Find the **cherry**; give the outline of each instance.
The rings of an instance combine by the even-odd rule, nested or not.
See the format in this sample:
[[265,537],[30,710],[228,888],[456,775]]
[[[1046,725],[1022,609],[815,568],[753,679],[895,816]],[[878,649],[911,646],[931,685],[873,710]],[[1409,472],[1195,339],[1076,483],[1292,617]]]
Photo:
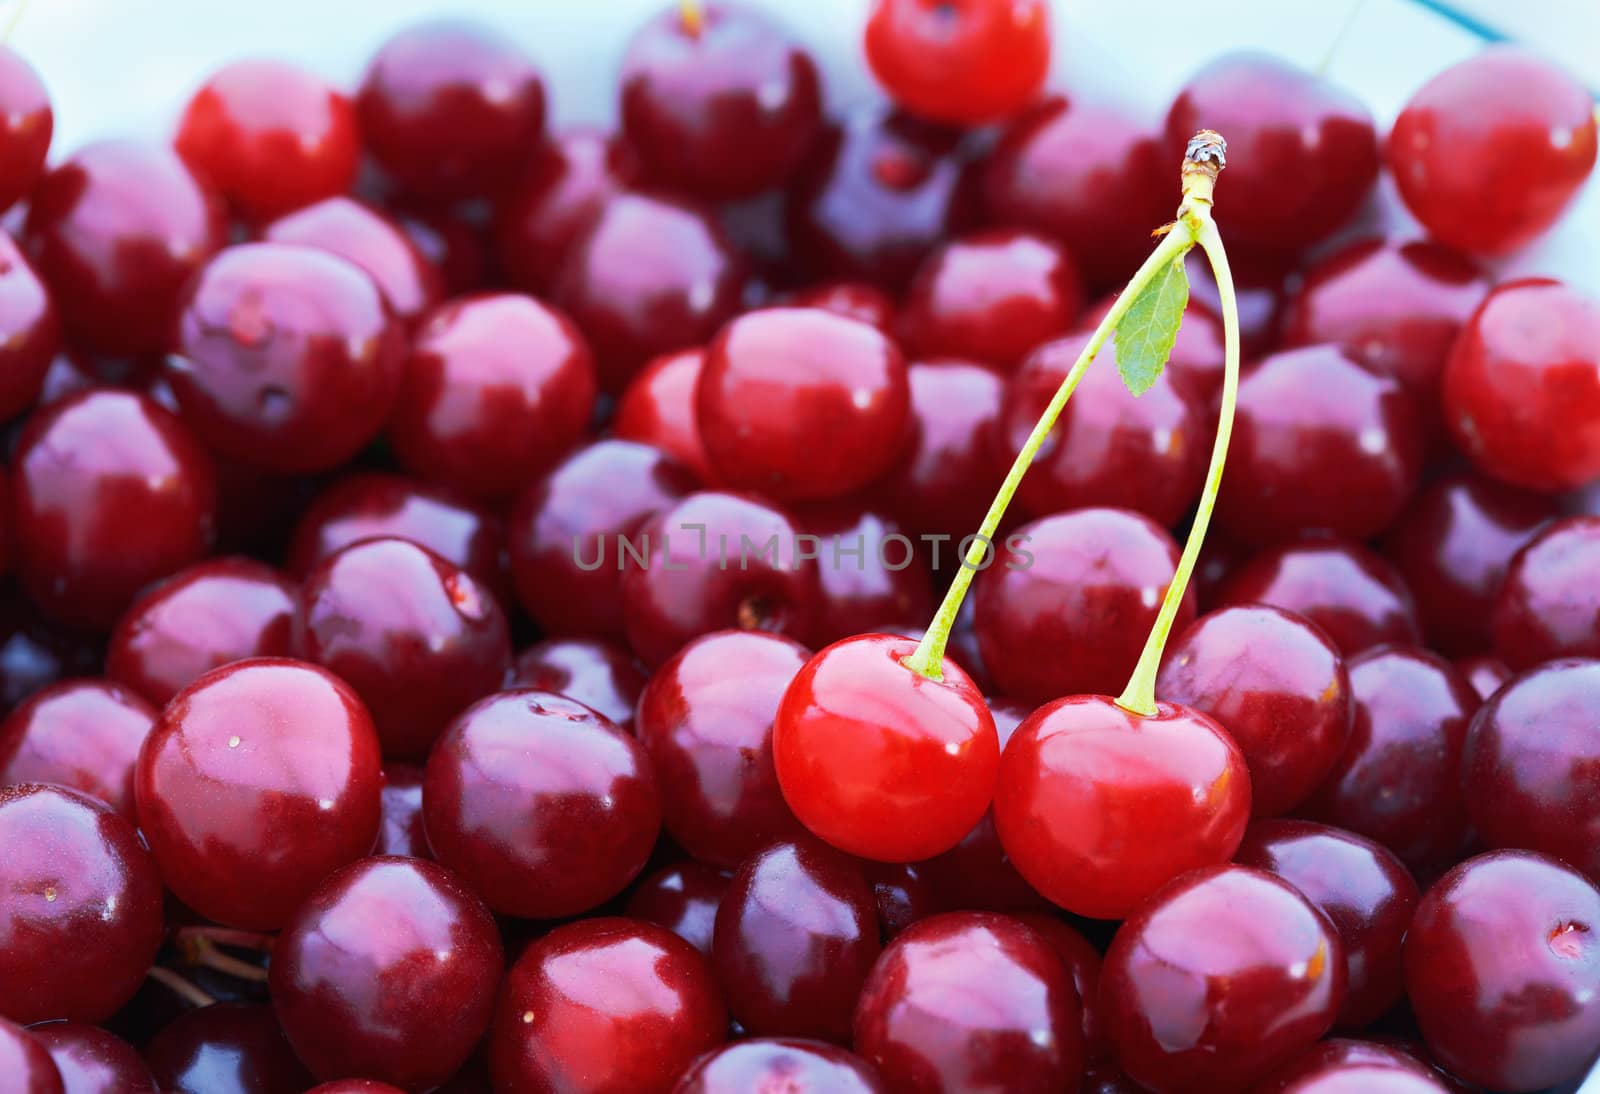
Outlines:
[[[1450,245],[1486,255],[1503,255],[1520,248],[1557,221],[1589,174],[1596,160],[1596,124],[1589,92],[1569,74],[1525,48],[1495,44],[1437,74],[1413,94],[1397,118],[1387,140],[1386,157],[1405,204],[1434,237]],[[1516,96],[1503,93],[1514,86]]]
[[1600,1037],[1600,892],[1579,874],[1551,858],[1520,850],[1479,855],[1453,868],[1424,895],[1405,939],[1405,986],[1429,1049],[1450,1071],[1467,1081],[1502,1090],[1532,1091],[1578,1077],[1591,1060]]
[[1252,811],[1256,817],[1286,814],[1316,789],[1344,750],[1353,724],[1351,688],[1343,659],[1327,635],[1304,618],[1263,604],[1224,608],[1200,618],[1170,647],[1155,686],[1161,698],[1212,717],[1224,727],[1243,753],[1251,775]]
[[404,763],[388,763],[383,770],[383,784],[381,792],[381,819],[378,837],[373,853],[377,855],[431,858],[431,851],[428,845],[423,821],[423,769]]
[[338,195],[294,211],[267,224],[260,233],[262,241],[312,247],[344,258],[368,273],[397,317],[410,324],[439,303],[444,291],[440,275],[396,222],[369,206],[351,198]]
[[925,676],[903,664],[917,649],[916,641],[892,635],[866,634],[838,642],[817,653],[799,671],[784,696],[773,727],[773,750],[779,782],[788,805],[809,830],[837,848],[862,857],[887,862],[913,862],[949,850],[979,822],[993,797],[999,750],[993,719],[971,679],[953,661],[943,658],[938,679]]
[[[1511,559],[1555,514],[1555,506],[1542,497],[1474,475],[1461,474],[1438,480],[1419,494],[1390,535],[1386,550],[1412,591],[1431,646],[1455,654],[1483,651],[1490,643],[1492,613]],[[1530,662],[1546,658],[1529,655]]]
[[1483,703],[1467,732],[1461,768],[1461,785],[1466,807],[1481,838],[1490,848],[1525,848],[1558,857],[1593,878],[1600,877],[1600,848],[1594,837],[1600,829],[1600,805],[1595,796],[1595,770],[1600,761],[1600,722],[1597,718],[1596,685],[1600,683],[1600,660],[1569,659],[1550,662],[1519,676]]
[[526,55],[493,30],[467,20],[441,19],[408,26],[386,40],[368,65],[355,100],[362,138],[377,164],[406,191],[436,200],[458,200],[492,194],[509,182],[543,135],[546,110],[544,86],[537,69]]
[[1304,806],[1305,814],[1363,835],[1389,848],[1417,874],[1431,876],[1458,857],[1467,840],[1468,822],[1459,780],[1468,724],[1480,702],[1467,681],[1440,657],[1424,650],[1400,646],[1381,646],[1352,657],[1347,664],[1356,709],[1348,744],[1321,787]]
[[1456,442],[1478,468],[1497,479],[1545,492],[1579,487],[1600,476],[1600,349],[1600,300],[1546,277],[1506,281],[1495,288],[1466,324],[1456,342],[1445,372],[1443,394],[1446,421]]
[[1533,537],[1513,558],[1494,604],[1493,622],[1494,648],[1502,660],[1516,670],[1560,657],[1600,656],[1600,607],[1591,580],[1596,559],[1600,557],[1600,517],[1578,516],[1555,522]]
[[[0,230],[0,420],[12,419],[33,404],[40,396],[60,344],[61,324],[57,308],[41,279],[8,233]],[[4,91],[6,52],[0,52],[0,96]],[[0,126],[4,125],[4,115],[0,113]],[[5,135],[0,128],[0,145]]]
[[168,375],[186,418],[211,448],[244,463],[283,473],[326,470],[349,459],[378,433],[393,406],[403,374],[403,339],[376,284],[356,265],[320,250],[296,245],[259,243],[229,247],[206,265],[190,288],[179,326],[179,352],[168,361]]
[[[986,579],[978,584],[975,597],[976,633],[983,660],[1002,694],[1041,703],[1065,694],[1110,692],[1120,685],[1132,669],[1178,562],[1179,550],[1166,530],[1144,516],[1124,510],[1093,508],[1059,513],[1020,527],[1007,541]],[[1179,631],[1194,619],[1193,593],[1188,593],[1175,623]]]
[[0,46],[0,164],[0,211],[8,209],[32,190],[43,173],[53,131],[53,112],[47,90],[32,65],[20,54],[7,46]]
[[1012,369],[1036,346],[1067,331],[1084,304],[1078,271],[1066,251],[1046,237],[1018,229],[990,229],[951,240],[926,258],[911,281],[896,327],[907,352],[923,358],[951,357],[971,360],[1003,369]]
[[132,997],[153,962],[163,934],[161,878],[133,825],[97,799],[64,787],[39,784],[0,786],[0,844],[8,849],[0,868],[0,936],[8,939],[0,958],[0,1016],[21,1023],[63,1018],[91,1024],[107,1018]]
[[847,503],[823,503],[800,511],[801,522],[818,541],[819,612],[812,631],[816,644],[821,645],[856,634],[885,630],[896,631],[930,618],[934,609],[932,598],[933,578],[920,546],[899,525],[876,510]]
[[1099,695],[1073,695],[1043,705],[1020,724],[1004,749],[995,795],[994,820],[1004,849],[1022,876],[1049,900],[1078,914],[1098,918],[1125,918],[1166,882],[1187,870],[1226,861],[1237,847],[1250,816],[1251,783],[1244,755],[1217,723],[1203,713],[1160,702],[1153,717],[1140,716]]
[[738,867],[718,907],[711,956],[730,1014],[745,1030],[757,1035],[782,1034],[848,1042],[851,1010],[880,948],[874,892],[857,861],[817,842],[805,841],[772,843]]
[[71,627],[102,631],[110,628],[141,587],[200,559],[210,546],[216,502],[215,472],[210,457],[179,420],[150,400],[128,391],[97,389],[70,396],[33,415],[18,440],[13,461],[12,530],[19,578],[25,591],[51,619]]
[[876,1067],[891,1089],[956,1090],[1075,1090],[1084,1070],[1081,1007],[1069,973],[1044,937],[1015,919],[987,912],[957,912],[931,917],[912,926],[890,943],[874,966],[854,1011],[855,1049]]
[[367,1076],[414,1090],[432,1089],[458,1071],[488,1026],[503,965],[502,945],[493,917],[479,899],[450,870],[413,858],[375,857],[357,861],[329,876],[285,924],[273,947],[269,982],[274,1009],[297,1055],[319,1079]]
[[[1067,404],[1018,489],[1018,501],[1029,513],[1041,516],[1086,506],[1114,505],[1139,512],[1161,525],[1173,525],[1193,504],[1203,482],[1213,426],[1199,401],[1182,379],[1165,370],[1146,393],[1132,396],[1115,370],[1103,367],[1085,373],[1073,400]],[[991,434],[996,471],[1009,466],[1090,339],[1086,333],[1069,335],[1038,347],[1011,379]]]
[[685,860],[662,868],[646,877],[636,885],[627,903],[626,915],[666,927],[705,954],[711,954],[716,914],[731,882],[727,873],[693,860]]
[[184,285],[225,241],[225,211],[215,194],[168,149],[129,141],[104,141],[90,144],[50,170],[31,193],[23,243],[37,271],[49,288],[67,333],[74,343],[95,352],[130,355],[165,351]]
[[435,745],[426,765],[423,794],[425,829],[435,857],[462,877],[497,913],[528,918],[558,918],[591,909],[621,892],[643,869],[660,828],[661,811],[657,783],[644,752],[634,739],[588,708],[563,696],[522,688],[488,696],[461,712]]
[[697,1056],[720,1045],[726,1038],[727,1015],[706,959],[689,944],[662,927],[632,919],[598,917],[556,928],[529,947],[512,967],[500,997],[489,1039],[490,1070],[496,1090],[667,1090]]
[[1346,990],[1336,1023],[1350,1030],[1367,1026],[1402,997],[1401,944],[1419,898],[1416,882],[1394,854],[1375,842],[1337,828],[1300,820],[1262,820],[1252,822],[1234,859],[1238,863],[1268,871],[1285,879],[1330,919],[1340,939],[1347,967]]
[[909,112],[938,121],[967,125],[998,120],[1027,105],[1043,84],[1050,60],[1050,6],[1042,0],[1022,0],[1001,5],[974,0],[877,0],[867,21],[864,42],[869,66],[894,100]]
[[741,489],[757,489],[778,500],[835,499],[864,487],[887,471],[899,454],[910,402],[905,363],[897,347],[873,326],[816,309],[772,308],[750,312],[726,325],[709,347],[696,389],[697,420],[706,451],[720,481]]
[[888,334],[892,333],[896,303],[887,293],[871,284],[859,281],[819,282],[789,293],[782,300],[790,307],[815,308],[866,323]]
[[519,604],[546,633],[620,637],[624,634],[622,586],[625,574],[625,548],[647,551],[638,527],[661,510],[667,509],[695,489],[694,475],[658,449],[627,441],[601,440],[575,452],[520,496],[509,516],[509,561]]
[[141,746],[153,724],[157,713],[148,703],[121,685],[101,680],[74,680],[55,684],[33,694],[0,722],[0,785],[45,782],[76,789],[101,801],[129,820],[134,822],[133,769]]
[[364,1079],[344,1079],[318,1085],[310,1089],[306,1094],[406,1094],[401,1089],[390,1084]]
[[118,1037],[94,1026],[73,1022],[51,1022],[33,1028],[29,1032],[44,1045],[60,1074],[64,1090],[70,1094],[159,1094],[155,1081],[144,1061],[130,1045]]
[[328,872],[371,851],[379,829],[381,778],[378,743],[369,715],[351,687],[317,666],[278,657],[239,661],[204,674],[171,700],[147,739],[137,764],[135,787],[140,826],[169,889],[201,915],[227,925],[260,930],[279,928]]
[[885,941],[896,936],[915,923],[945,909],[940,904],[920,865],[912,863],[892,863],[866,862],[865,869],[867,878],[873,889],[880,934]]
[[179,121],[173,143],[179,154],[199,173],[216,184],[230,203],[247,219],[264,220],[349,190],[356,177],[360,152],[357,115],[349,98],[303,68],[275,60],[249,59],[232,62],[217,71],[192,96]]
[[44,621],[34,606],[13,589],[0,587],[0,710],[9,711],[32,694],[60,680],[76,676],[92,676],[101,672],[101,650],[93,637],[55,627]]
[[619,644],[605,639],[575,637],[548,639],[529,647],[515,658],[508,680],[512,687],[528,687],[563,695],[594,710],[622,728],[632,731],[636,705],[648,679],[629,651]]
[[1295,1060],[1274,1072],[1253,1089],[1264,1094],[1447,1094],[1446,1079],[1412,1055],[1387,1044],[1334,1038],[1320,1042]]
[[184,1013],[156,1035],[145,1050],[145,1057],[162,1091],[179,1094],[299,1094],[315,1082],[295,1056],[270,1007],[237,1003],[220,1003]]
[[[611,546],[617,557],[609,563],[602,554],[598,574],[615,567],[621,571],[619,583],[626,634],[631,648],[648,665],[659,665],[696,636],[728,628],[767,631],[799,639],[808,638],[815,624],[819,597],[816,561],[805,552],[796,523],[783,511],[748,496],[717,492],[693,493],[645,521],[635,537],[644,562],[623,554],[625,545],[620,539]],[[576,551],[576,543],[561,548]]]
[[793,1037],[776,1038],[752,1038],[733,1043],[699,1057],[679,1079],[672,1094],[745,1094],[750,1091],[795,1091],[799,1094],[887,1094],[887,1090],[871,1066],[855,1054],[823,1042]]
[[1262,52],[1239,51],[1215,58],[1194,74],[1175,99],[1166,118],[1166,145],[1176,152],[1198,128],[1209,127],[1227,136],[1229,156],[1227,199],[1216,208],[1216,221],[1225,240],[1248,248],[1297,251],[1330,235],[1352,217],[1372,189],[1379,172],[1379,147],[1371,113],[1358,98],[1324,77]]
[[207,671],[235,661],[258,656],[287,656],[291,651],[292,626],[296,609],[297,586],[275,569],[246,557],[222,557],[200,562],[147,589],[127,609],[112,632],[106,656],[106,675],[159,706]]
[[619,392],[642,365],[655,356],[705,343],[739,308],[747,276],[730,240],[701,209],[662,197],[624,192],[611,198],[572,242],[551,295],[588,336],[599,365],[602,387]]
[[[1163,376],[1170,375],[1181,381],[1202,404],[1212,402],[1220,391],[1224,377],[1225,344],[1221,319],[1205,304],[1191,296],[1187,302]],[[1078,318],[1077,330],[1086,334],[1092,333],[1115,305],[1117,294],[1103,297],[1092,305]],[[1205,429],[1213,428],[1208,418]]]
[[787,638],[759,632],[721,631],[695,639],[655,670],[639,699],[637,734],[660,784],[664,827],[692,857],[715,866],[734,868],[774,840],[796,837],[803,831],[782,796],[773,764],[772,727],[786,689],[810,656],[808,649]]
[[696,413],[695,396],[705,356],[702,349],[689,349],[659,357],[647,364],[630,382],[618,400],[612,426],[613,436],[656,447],[689,469],[703,483],[714,484],[715,478],[701,435]]
[[908,367],[909,403],[908,428],[913,438],[873,491],[884,507],[911,531],[950,535],[953,547],[979,523],[1003,476],[993,467],[988,434],[1000,411],[1005,384],[992,370],[965,361],[939,361],[913,363]]
[[361,540],[324,560],[305,579],[295,623],[295,647],[300,656],[331,671],[352,687],[371,713],[385,757],[420,761],[452,718],[477,698],[500,688],[510,665],[508,623],[491,593],[468,574],[414,542],[394,537]]
[[1083,1038],[1086,1060],[1092,1062],[1106,1056],[1111,1049],[1103,1034],[1098,1016],[1098,985],[1102,960],[1100,952],[1076,929],[1053,914],[1037,912],[1021,912],[1012,917],[1031,928],[1049,944],[1068,972],[1081,1005]]
[[1261,552],[1234,570],[1218,589],[1215,600],[1219,606],[1255,603],[1267,604],[1300,615],[1320,627],[1346,657],[1384,642],[1419,643],[1421,635],[1414,599],[1399,572],[1385,559],[1357,543],[1321,540],[1287,545]]
[[[7,1074],[16,1094],[66,1094],[62,1078],[47,1049],[35,1031],[30,1031],[0,1017],[0,1073]],[[6,55],[0,53],[0,61]]]
[[1454,666],[1460,676],[1467,681],[1477,695],[1482,699],[1488,699],[1515,675],[1505,663],[1489,654],[1457,660]]

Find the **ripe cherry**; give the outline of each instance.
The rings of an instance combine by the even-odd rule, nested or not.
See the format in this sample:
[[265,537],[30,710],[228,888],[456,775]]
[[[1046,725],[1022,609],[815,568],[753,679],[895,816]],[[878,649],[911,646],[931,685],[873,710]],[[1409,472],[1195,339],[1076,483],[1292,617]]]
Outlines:
[[[0,420],[9,420],[28,408],[39,398],[61,341],[61,323],[56,306],[41,279],[8,233],[0,230]],[[4,53],[0,53],[0,85],[4,79]],[[5,139],[0,129],[0,143]]]
[[1600,657],[1600,601],[1591,578],[1600,559],[1600,517],[1574,516],[1551,524],[1529,541],[1512,559],[1494,604],[1493,628],[1495,652],[1513,669],[1522,669],[1560,657]]
[[815,308],[860,321],[875,327],[887,334],[891,333],[896,303],[885,291],[868,283],[859,281],[818,282],[787,294],[782,302],[792,307]]
[[[69,1094],[159,1094],[154,1077],[137,1051],[124,1040],[95,1026],[74,1022],[50,1022],[32,1028],[29,1032],[44,1045],[61,1076],[64,1090]],[[21,1094],[28,1094],[30,1088],[25,1083]],[[13,1070],[2,1070],[3,1074],[14,1075]]]
[[198,1094],[208,1091],[272,1094],[295,1094],[316,1083],[295,1056],[270,1007],[238,1003],[221,1003],[186,1012],[168,1025],[148,1045],[144,1054],[161,1090],[181,1094]]
[[887,1090],[873,1068],[858,1056],[835,1046],[805,1038],[786,1037],[782,1038],[752,1038],[738,1041],[700,1057],[680,1078],[672,1094],[745,1094],[750,1091],[783,1090],[786,1086],[796,1091],[835,1094],[887,1094]]
[[899,105],[914,114],[936,121],[967,125],[999,120],[1025,106],[1043,84],[1050,60],[1050,7],[1044,0],[1019,0],[1004,5],[973,0],[877,0],[868,19],[864,39],[867,58],[875,76]]
[[707,956],[711,952],[716,914],[730,883],[730,875],[713,867],[686,859],[647,876],[634,887],[626,906],[626,915],[668,928]]
[[885,941],[893,938],[915,923],[945,909],[940,904],[929,881],[918,864],[866,862],[866,875],[874,893],[880,934]]
[[374,855],[405,856],[419,858],[431,858],[432,854],[427,842],[422,813],[423,803],[423,769],[406,763],[389,763],[384,766],[381,796],[381,819],[378,839],[373,851]]
[[645,366],[630,382],[618,400],[611,427],[615,437],[657,447],[690,470],[703,484],[713,484],[716,480],[700,433],[695,402],[699,379],[705,356],[702,349],[690,349],[658,357]]
[[443,287],[438,270],[429,262],[396,222],[368,205],[351,198],[341,196],[329,198],[279,217],[264,227],[259,237],[266,242],[300,245],[322,250],[346,259],[368,273],[397,317],[412,324],[441,301]]
[[0,211],[6,210],[31,191],[43,173],[53,131],[53,112],[47,90],[34,68],[21,54],[7,46],[0,48],[0,165]]
[[900,525],[875,510],[846,502],[817,504],[800,510],[800,518],[809,533],[818,537],[819,610],[812,629],[813,643],[820,646],[856,634],[882,630],[897,633],[925,622],[934,612],[932,593],[934,581],[922,545],[911,539]]
[[463,295],[483,289],[492,277],[501,273],[494,265],[490,250],[489,225],[468,217],[465,212],[450,208],[410,204],[389,206],[390,216],[414,247],[438,273],[446,298]]
[[1445,1094],[1454,1087],[1445,1085],[1450,1080],[1411,1054],[1395,1046],[1368,1041],[1331,1038],[1317,1044],[1295,1060],[1274,1072],[1254,1089],[1267,1094],[1434,1094]]
[[78,790],[105,803],[131,822],[136,822],[133,789],[134,763],[158,712],[130,690],[109,681],[81,679],[55,684],[33,694],[0,723],[0,786],[27,783],[50,783]]
[[566,696],[594,710],[622,728],[632,731],[636,705],[647,682],[647,676],[626,648],[615,642],[604,639],[575,637],[547,639],[524,650],[514,659],[508,679],[509,686],[534,688]]
[[62,1078],[42,1040],[34,1032],[0,1017],[0,1072],[7,1075],[17,1094],[66,1094]]
[[247,220],[263,220],[349,190],[356,177],[360,153],[357,117],[350,99],[319,78],[295,65],[272,60],[239,60],[219,69],[191,98],[179,122],[174,140],[176,150],[197,172],[212,181]]

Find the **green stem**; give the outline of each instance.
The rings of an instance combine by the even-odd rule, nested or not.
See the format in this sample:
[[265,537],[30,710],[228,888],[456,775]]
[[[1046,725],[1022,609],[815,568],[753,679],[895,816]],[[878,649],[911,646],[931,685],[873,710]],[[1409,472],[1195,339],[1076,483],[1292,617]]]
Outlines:
[[1167,590],[1162,606],[1132,675],[1117,704],[1128,711],[1145,716],[1155,715],[1154,685],[1166,644],[1202,547],[1220,486],[1233,423],[1237,395],[1240,349],[1238,310],[1231,273],[1222,240],[1207,209],[1196,213],[1200,223],[1195,239],[1209,260],[1217,283],[1225,335],[1225,372],[1217,432],[1205,486],[1174,577]]
[[1140,267],[1091,336],[1016,457],[987,512],[931,624],[914,652],[902,661],[907,667],[932,680],[942,680],[942,661],[951,630],[974,575],[992,546],[995,533],[1017,488],[1082,377],[1146,284],[1168,263],[1179,260],[1197,242],[1191,220],[1181,217]]

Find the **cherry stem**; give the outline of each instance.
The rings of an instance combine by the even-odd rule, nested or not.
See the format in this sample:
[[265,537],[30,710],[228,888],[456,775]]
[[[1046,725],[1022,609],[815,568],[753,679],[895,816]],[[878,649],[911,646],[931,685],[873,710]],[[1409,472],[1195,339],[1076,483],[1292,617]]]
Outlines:
[[679,0],[681,22],[685,30],[691,37],[698,38],[704,28],[704,10],[701,0]]
[[162,966],[154,966],[147,971],[147,978],[162,985],[184,1000],[196,1007],[205,1007],[217,1003],[214,998],[186,978]]
[[198,927],[180,929],[174,936],[174,942],[186,963],[207,968],[245,981],[266,982],[267,971],[257,965],[233,956],[222,949],[221,945],[232,945],[270,954],[272,940],[270,936],[224,928]]
[[275,941],[274,936],[264,933],[211,925],[193,925],[177,928],[173,934],[173,942],[182,946],[195,939],[203,939],[215,944],[270,953]]

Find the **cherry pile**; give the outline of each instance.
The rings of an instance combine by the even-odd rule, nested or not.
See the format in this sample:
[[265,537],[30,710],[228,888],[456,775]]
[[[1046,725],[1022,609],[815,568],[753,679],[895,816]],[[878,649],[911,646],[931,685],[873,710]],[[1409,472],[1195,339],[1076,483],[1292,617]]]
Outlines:
[[[411,26],[382,45],[351,94],[286,61],[232,61],[192,94],[166,144],[107,139],[50,159],[51,100],[26,59],[0,47],[0,1011],[0,1091],[33,1094],[521,1094],[1539,1091],[1580,1078],[1600,1051],[1600,428],[1600,300],[1550,277],[1496,280],[1493,264],[1556,225],[1596,162],[1595,103],[1571,76],[1517,47],[1495,46],[1423,82],[1387,133],[1346,89],[1271,56],[1236,52],[1199,66],[1161,122],[1049,91],[1050,6],[1042,0],[876,0],[861,39],[886,101],[831,104],[814,59],[755,3],[682,0],[637,29],[620,67],[616,132],[555,128],[538,66],[490,28],[457,21]],[[1152,251],[1217,258],[1193,280],[1166,366],[1137,397],[1122,385]],[[1421,231],[1390,240],[1360,234],[1384,171]],[[1048,406],[1082,379],[1021,482],[1002,482]]]

